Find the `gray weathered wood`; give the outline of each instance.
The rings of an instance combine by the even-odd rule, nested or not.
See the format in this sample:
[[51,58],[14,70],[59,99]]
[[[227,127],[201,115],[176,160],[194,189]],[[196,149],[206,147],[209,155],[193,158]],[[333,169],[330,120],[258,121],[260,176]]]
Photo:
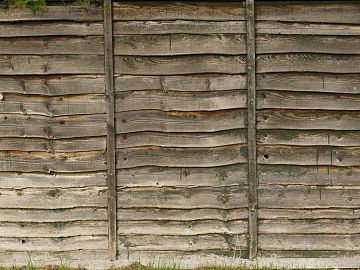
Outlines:
[[[141,91],[121,93],[116,95],[116,101],[115,110],[116,112],[137,110],[150,110],[173,111],[210,111],[231,109],[240,108],[246,108],[247,95],[245,91],[240,91],[236,91],[197,93],[182,93],[176,92],[166,93],[158,91]],[[1,101],[0,103],[0,109],[1,107]]]
[[134,188],[118,189],[118,208],[154,208],[185,209],[190,209],[211,208],[222,209],[243,208],[248,206],[248,201],[247,196],[248,192],[247,187],[209,187],[187,188],[182,188],[164,187],[160,188],[152,187]]
[[199,75],[175,76],[133,76],[129,75],[117,76],[115,79],[115,91],[117,92],[135,90],[147,90],[151,89],[156,90],[169,91],[204,92],[217,91],[241,89],[246,89],[246,75],[204,75],[200,76]]
[[70,35],[81,36],[97,35],[101,35],[103,31],[103,24],[98,22],[94,23],[76,22],[68,22],[63,21],[59,22],[33,22],[29,23],[23,22],[1,23],[0,33],[0,37],[20,37],[43,36],[66,36]]
[[33,137],[53,139],[87,137],[98,136],[102,136],[106,135],[105,115],[101,114],[97,115],[84,115],[55,117],[51,118],[49,117],[39,116],[0,114],[0,119],[3,119],[0,123],[0,137],[21,137],[26,138]]
[[[159,57],[151,56],[144,57],[136,56],[115,56],[115,74],[140,75],[172,75],[210,73],[215,73],[234,74],[245,73],[246,59],[242,56],[195,55],[197,56],[163,56]],[[87,71],[91,73],[91,70]]]
[[133,148],[129,149],[118,149],[116,152],[116,156],[117,160],[116,165],[116,169],[129,168],[143,166],[179,167],[210,167],[230,165],[238,163],[245,163],[247,155],[246,146],[242,145],[231,145],[233,146],[228,146],[212,148],[184,148],[186,149],[178,148],[165,148],[154,146]]
[[130,1],[126,2],[115,2],[113,11],[114,15],[114,20],[124,20],[128,21],[137,20],[197,20],[222,21],[245,20],[245,11],[242,3],[238,2],[196,2],[192,1],[180,2],[139,2]]
[[[116,148],[123,148],[143,146],[179,147],[185,148],[190,147],[213,147],[237,144],[243,144],[247,142],[247,133],[245,129],[237,129],[233,130],[208,133],[172,133],[150,132],[142,132],[119,135],[116,138]],[[360,145],[359,140],[356,145]]]
[[119,134],[144,131],[178,132],[212,132],[225,130],[245,128],[245,112],[242,110],[229,110],[225,111],[203,112],[172,112],[150,111],[134,111],[118,113],[116,115],[116,133]]
[[[114,52],[117,55],[175,55],[198,54],[220,54],[231,55],[246,54],[245,35],[215,34],[200,35],[188,34],[172,34],[168,35],[116,35],[114,45],[115,45]],[[0,49],[1,47],[1,39],[0,41]]]
[[[185,21],[181,20],[171,21],[163,20],[165,21],[122,21],[114,22],[114,34],[117,35],[121,34],[125,35],[146,34],[181,34],[185,33],[190,34],[242,34],[246,33],[245,22],[243,21],[217,21],[219,22],[211,21]],[[94,29],[93,32],[94,35],[97,29]],[[75,33],[78,29],[74,30]]]
[[12,56],[6,55],[0,55],[0,75],[31,75],[35,74],[37,75],[60,74],[103,74],[103,57],[95,55],[63,55],[45,56],[23,55],[16,55]]
[[350,112],[352,111],[327,111],[303,110],[305,111],[297,110],[263,110],[258,113],[258,129],[304,129],[315,130],[313,129],[321,130],[325,129],[334,130],[360,130],[360,112],[358,111]]

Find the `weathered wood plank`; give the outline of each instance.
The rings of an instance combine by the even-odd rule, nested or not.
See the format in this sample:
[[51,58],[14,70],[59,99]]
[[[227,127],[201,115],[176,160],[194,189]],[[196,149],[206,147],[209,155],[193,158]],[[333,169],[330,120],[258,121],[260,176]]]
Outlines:
[[360,166],[360,147],[339,147],[317,146],[296,146],[274,145],[262,145],[258,147],[258,156],[257,160],[259,164],[279,164],[302,165],[310,165],[349,166]]
[[200,75],[174,76],[137,76],[123,75],[115,77],[115,91],[117,92],[135,90],[150,90],[148,89],[167,91],[205,92],[229,90],[246,89],[246,75],[206,75],[198,76]]
[[225,111],[203,112],[172,112],[150,111],[134,111],[118,113],[116,115],[116,130],[117,134],[145,131],[177,132],[211,132],[236,129],[245,128],[245,112],[242,110],[229,110]]
[[[55,209],[51,210],[31,209],[0,209],[0,221],[3,222],[66,222],[83,221],[102,220],[106,220],[107,216],[106,208],[101,208],[93,207],[89,208],[83,207],[76,208],[69,209]],[[106,207],[106,205],[103,206],[99,205],[99,207]]]
[[257,53],[288,53],[295,52],[318,53],[341,54],[359,54],[360,48],[360,38],[357,36],[327,36],[305,35],[289,35],[267,34],[261,34],[257,36]]
[[59,22],[21,22],[1,23],[0,32],[0,37],[20,37],[43,36],[67,36],[71,35],[78,36],[101,35],[103,32],[103,24],[99,22],[92,23],[86,22],[69,22],[61,21]]
[[262,219],[286,219],[290,220],[297,219],[295,220],[302,219],[308,220],[311,219],[335,219],[333,220],[342,219],[360,219],[360,209],[328,209],[323,209],[259,209],[259,217]]
[[[120,21],[114,22],[114,35],[132,35],[139,34],[137,35],[148,34],[181,34],[185,33],[190,34],[246,34],[245,21],[190,21],[178,20],[172,21],[164,20],[162,21]],[[92,34],[95,35],[95,31],[97,33],[98,29],[94,29]],[[74,32],[77,32],[78,29],[75,29]],[[97,25],[92,26],[95,28],[95,26],[100,27]],[[77,28],[82,27],[77,25]],[[87,31],[91,33],[90,29]]]
[[[234,130],[224,131],[209,133],[168,133],[152,132],[130,133],[116,136],[116,148],[123,148],[143,146],[179,147],[185,148],[190,147],[213,147],[237,144],[243,144],[247,142],[247,135],[245,129],[238,129]],[[359,140],[356,144],[360,145]]]
[[[349,251],[339,250],[260,250],[259,254],[262,257],[275,257],[281,259],[285,261],[291,259],[292,261],[297,260],[305,260],[309,262],[312,260],[320,261],[329,260],[336,260],[348,258],[355,258],[355,260],[360,260],[356,257],[359,251],[353,250]],[[349,265],[352,263],[347,262],[346,264]],[[346,266],[344,263],[344,268]]]
[[[211,73],[240,74],[245,72],[246,60],[243,56],[196,55],[194,56],[165,56],[159,57],[149,56],[145,57],[133,56],[115,56],[115,74],[140,75],[171,75]],[[79,70],[82,66],[80,64]],[[91,72],[92,69],[88,71]]]
[[333,130],[360,130],[360,111],[320,111],[310,110],[306,111],[296,110],[263,110],[258,112],[258,129],[307,129],[311,130],[315,129],[320,130],[328,129]]
[[276,90],[310,92],[322,92],[350,94],[360,94],[360,77],[356,74],[343,74],[339,75],[331,74],[318,74],[284,73],[276,73],[272,74],[262,74],[257,76],[257,90]]
[[316,235],[296,234],[292,235],[286,234],[259,234],[259,248],[267,250],[341,250],[356,251],[360,250],[360,238],[359,234],[355,235]]
[[66,55],[71,54],[83,55],[90,54],[95,54],[99,55],[103,54],[103,38],[100,36],[74,37],[70,36],[66,37],[59,37],[40,37],[32,38],[34,37],[6,38],[0,38],[0,51],[4,54],[17,55],[21,54],[30,55],[28,54],[39,55],[64,54]]
[[55,238],[59,237],[64,238],[80,236],[90,236],[107,235],[107,221],[89,221],[63,222],[60,220],[59,222],[45,223],[27,223],[23,222],[19,223],[16,222],[12,223],[0,223],[0,239],[8,237],[17,238],[28,237],[39,238],[45,238],[43,237]]
[[134,188],[118,189],[118,207],[127,209],[132,208],[150,208],[189,209],[212,208],[223,209],[227,209],[247,207],[248,203],[247,196],[248,191],[246,187],[210,187],[188,188],[182,188],[164,187],[160,188],[152,187]]
[[[119,35],[115,36],[114,45],[114,51],[116,55],[176,55],[199,54],[218,54],[231,55],[246,54],[246,39],[245,35],[215,34],[203,34],[199,35],[187,34],[171,34],[169,35]],[[0,49],[1,47],[1,39],[0,41]]]
[[140,250],[157,251],[192,251],[209,250],[211,253],[211,250],[238,250],[247,247],[247,242],[246,235],[242,234],[207,234],[209,235],[189,236],[172,236],[164,235],[160,236],[156,235],[119,235],[119,242],[118,247],[120,252]]
[[106,110],[105,107],[105,96],[100,94],[94,95],[80,95],[62,96],[52,97],[28,95],[9,94],[5,92],[0,99],[0,109],[3,114],[13,114],[36,115],[42,115],[51,117],[55,116],[97,114],[104,114]]
[[293,53],[289,54],[279,54],[257,55],[257,73],[276,72],[313,72],[336,73],[360,73],[360,55],[334,55],[322,54],[300,53]]
[[165,234],[176,236],[196,236],[214,234],[247,234],[247,220],[242,220],[225,222],[217,220],[199,220],[197,221],[124,221],[119,223],[118,230],[119,234],[130,235],[138,234],[139,235],[157,235],[161,237]]
[[316,186],[314,185],[325,186],[359,186],[360,167],[346,167],[324,166],[303,166],[281,165],[263,165],[259,165],[259,182],[263,185],[273,184],[284,185],[298,184]]
[[10,171],[33,172],[84,172],[106,170],[106,159],[102,151],[66,153],[60,153],[32,152],[8,151],[2,151],[0,154],[0,171],[5,172]]
[[216,21],[235,20],[244,20],[244,8],[242,2],[189,2],[191,1],[183,2],[166,2],[168,3],[160,2],[138,2],[128,1],[126,2],[115,2],[113,11],[114,15],[114,20],[177,20],[212,20]]
[[264,220],[260,221],[259,226],[259,233],[262,234],[322,234],[340,235],[347,234],[360,234],[360,220],[341,220],[343,219],[331,220],[324,219],[322,220],[290,220],[292,221],[284,220]]
[[359,110],[360,95],[332,94],[297,92],[271,91],[266,91],[262,90],[264,91],[258,92],[257,99],[257,108],[260,109],[274,108],[291,109],[312,109],[335,110]]
[[256,26],[256,32],[259,34],[268,34],[291,35],[325,35],[352,36],[356,36],[360,34],[360,25],[344,24],[337,24],[315,23],[311,23],[307,22],[301,23],[274,21],[257,21]]
[[10,8],[4,5],[0,5],[0,22],[6,22],[29,21],[49,21],[53,20],[76,21],[82,21],[86,22],[93,21],[102,21],[102,12],[101,8],[97,8],[92,6],[86,6],[64,5],[56,5],[48,4],[45,10],[40,10],[34,13],[31,9],[19,8],[12,7]]
[[75,76],[69,75],[63,75],[61,76],[41,76],[33,77],[23,76],[19,77],[11,76],[0,76],[0,93],[15,93],[51,96],[56,96],[78,94],[104,94],[104,80],[103,76],[89,75],[79,75]]
[[272,186],[260,186],[259,191],[259,207],[268,208],[298,208],[302,209],[321,208],[359,208],[360,202],[360,189],[357,187],[352,188],[348,187],[321,187],[299,186],[276,187]]
[[107,187],[87,187],[85,188],[68,188],[64,189],[56,188],[30,188],[17,190],[13,189],[2,189],[1,191],[0,202],[1,208],[6,209],[18,208],[31,210],[36,209],[52,209],[62,211],[57,209],[65,209],[79,207],[85,207],[104,208],[107,204]]
[[38,252],[42,251],[51,252],[69,251],[82,250],[102,250],[106,249],[107,245],[107,236],[73,236],[75,237],[61,238],[37,238],[23,237],[23,239],[13,238],[0,238],[0,251],[3,252],[9,251]]
[[17,189],[33,187],[44,188],[60,188],[77,187],[100,186],[106,186],[106,174],[103,172],[90,173],[82,172],[78,174],[73,173],[69,174],[51,174],[29,173],[22,173],[18,171],[16,172],[0,172],[0,188],[13,188]]
[[[124,111],[145,110],[177,111],[210,111],[231,109],[240,108],[247,108],[247,94],[245,90],[243,91],[236,90],[236,91],[195,93],[164,92],[156,91],[138,91],[122,93],[117,94],[116,97],[115,111],[118,112]],[[0,109],[1,107],[1,101],[0,103]]]
[[285,130],[287,131],[279,130],[261,130],[258,134],[257,144],[272,144],[279,145],[277,144],[294,145],[320,145],[343,146],[360,146],[360,133],[357,131],[343,131],[341,130],[337,131],[315,130]]
[[247,160],[247,151],[245,145],[234,145],[230,146],[226,146],[213,148],[165,148],[153,146],[122,149],[118,149],[116,152],[116,169],[130,168],[142,166],[180,167],[207,167],[224,166],[239,163],[245,163]]
[[72,138],[98,136],[102,136],[106,135],[105,117],[103,114],[97,115],[85,115],[54,117],[53,118],[41,116],[34,116],[4,114],[0,114],[1,121],[0,124],[0,136],[4,138],[9,137],[21,137],[25,138],[34,137],[51,139]]
[[290,2],[284,3],[265,3],[257,6],[256,11],[256,20],[289,21],[329,23],[358,24],[360,23],[360,6],[358,3],[344,2],[329,2],[323,3],[319,2],[303,3]]
[[0,75],[31,75],[36,74],[36,75],[59,74],[103,74],[103,62],[104,60],[102,56],[94,55],[59,55],[45,56],[23,55],[0,55]]
[[205,208],[199,209],[187,209],[183,210],[175,209],[144,208],[131,208],[129,209],[118,209],[118,219],[120,222],[131,221],[164,221],[162,222],[171,221],[196,221],[209,220],[230,221],[243,220],[247,219],[248,215],[248,208],[228,209],[209,209]]

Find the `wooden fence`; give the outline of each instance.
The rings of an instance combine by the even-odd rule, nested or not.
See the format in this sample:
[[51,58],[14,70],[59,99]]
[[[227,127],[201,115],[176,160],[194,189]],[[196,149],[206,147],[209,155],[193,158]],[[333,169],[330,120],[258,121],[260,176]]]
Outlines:
[[133,261],[179,263],[186,267],[204,264],[244,262],[257,258],[258,263],[312,267],[360,267],[360,6],[359,2],[252,2],[113,2],[106,0],[104,8],[72,6],[66,2],[51,2],[46,10],[33,15],[32,10],[0,8],[0,265],[24,264],[29,258],[37,263],[55,263],[66,262],[100,268],[125,264]]

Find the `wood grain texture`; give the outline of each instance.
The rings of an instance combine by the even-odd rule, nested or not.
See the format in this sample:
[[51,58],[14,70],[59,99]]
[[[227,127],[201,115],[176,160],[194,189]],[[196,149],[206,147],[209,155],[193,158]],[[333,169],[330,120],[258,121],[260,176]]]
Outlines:
[[248,192],[246,187],[241,187],[209,187],[185,188],[161,187],[163,188],[151,187],[134,188],[118,189],[118,207],[130,209],[135,208],[152,208],[185,209],[192,209],[209,208],[224,209],[243,208],[248,206],[247,194]]
[[261,34],[257,36],[257,53],[289,53],[294,52],[317,53],[342,54],[358,54],[360,50],[360,38],[357,36],[330,36],[308,35],[288,35],[266,34]]
[[324,3],[318,2],[308,2],[306,3],[302,2],[298,3],[294,2],[280,3],[281,2],[273,3],[268,3],[264,2],[257,6],[256,11],[256,19],[266,21],[270,20],[271,21],[310,22],[327,23],[354,24],[360,24],[360,5],[355,2],[328,2]]
[[358,208],[360,203],[360,189],[357,187],[317,187],[303,186],[288,186],[280,187],[268,186],[270,187],[260,186],[259,191],[259,204],[260,208],[271,208],[302,209],[332,208]]
[[[163,56],[159,57],[149,56],[145,57],[133,56],[115,56],[115,74],[138,75],[177,75],[188,74],[215,73],[234,74],[245,73],[246,59],[242,56],[195,55],[197,56]],[[96,70],[96,66],[92,68]]]
[[261,130],[258,134],[258,138],[257,140],[258,144],[263,144],[270,145],[272,144],[277,145],[281,144],[288,145],[318,145],[341,146],[360,146],[360,133],[357,131],[344,131],[340,130],[336,131],[318,130]]
[[1,178],[0,183],[0,188],[11,188],[18,189],[35,187],[42,188],[60,188],[79,187],[102,186],[106,186],[106,174],[103,172],[89,173],[83,172],[79,173],[59,174],[54,173],[50,174],[40,173],[24,173],[17,171],[19,172],[1,172],[0,175]]
[[331,110],[352,110],[356,111],[359,110],[360,95],[333,94],[295,92],[275,91],[262,91],[258,92],[257,99],[257,109],[279,108],[284,109],[308,109]]
[[103,76],[97,75],[63,75],[59,76],[23,76],[19,77],[13,76],[0,76],[0,93],[14,93],[34,95],[55,96],[78,94],[104,94],[104,80]]
[[227,90],[246,89],[246,76],[242,75],[211,75],[203,74],[205,75],[167,76],[136,76],[126,75],[116,76],[115,81],[115,91],[118,92],[136,90],[153,90],[172,91],[201,92],[220,91]]
[[60,74],[103,74],[103,57],[95,55],[88,56],[80,55],[63,55],[45,56],[23,55],[0,55],[0,75],[31,75],[35,74],[37,75]]
[[128,21],[139,20],[195,20],[199,21],[206,20],[223,21],[244,20],[244,8],[242,2],[223,2],[219,3],[215,2],[194,2],[189,1],[185,2],[170,2],[166,3],[160,2],[143,2],[139,3],[131,1],[125,2],[115,2],[113,12],[115,21],[120,20]]
[[355,131],[360,129],[360,111],[327,111],[305,110],[263,110],[258,113],[258,129],[297,129],[301,130],[305,129],[314,130],[314,129],[319,130],[353,130]]
[[88,187],[84,188],[68,188],[64,189],[56,188],[28,188],[19,190],[11,189],[2,189],[0,199],[2,209],[12,209],[16,208],[33,210],[38,209],[51,209],[55,210],[60,209],[66,209],[80,207],[105,208],[107,204],[107,187]]
[[291,35],[325,35],[329,36],[333,35],[344,36],[355,36],[359,35],[360,31],[360,26],[356,24],[335,24],[319,23],[303,22],[305,23],[297,22],[268,21],[258,21],[256,24],[256,32],[260,34],[268,34]]
[[234,129],[245,128],[245,112],[242,110],[229,110],[225,111],[205,112],[172,112],[150,111],[134,111],[118,113],[116,115],[116,130],[117,134],[145,131],[176,132],[213,132]]
[[59,22],[21,22],[1,23],[0,33],[0,37],[20,37],[43,36],[67,36],[71,35],[78,36],[102,35],[103,31],[103,24],[98,22],[89,23],[81,22],[67,22],[61,21]]
[[7,94],[8,93],[2,95],[2,99],[0,102],[0,109],[3,114],[13,114],[36,115],[40,115],[52,117],[55,116],[75,115],[98,114],[105,114],[105,99],[104,95],[78,95],[64,96],[50,97],[29,95]]
[[71,138],[88,137],[97,136],[95,137],[107,135],[106,134],[105,116],[103,114],[95,115],[85,115],[54,117],[36,116],[22,115],[0,114],[1,123],[0,124],[0,136],[4,138],[13,137],[18,137],[27,138],[32,137],[52,139]]
[[92,6],[84,7],[86,6],[62,5],[58,5],[48,4],[45,10],[41,10],[34,13],[31,9],[27,9],[11,7],[10,10],[7,6],[3,5],[0,6],[0,22],[7,22],[30,21],[56,21],[60,20],[69,21],[82,21],[86,22],[93,21],[102,21],[102,12],[101,8],[97,8]]
[[321,186],[359,186],[358,180],[357,180],[360,173],[360,167],[354,166],[350,167],[328,166],[308,166],[300,165],[302,166],[286,165],[267,165],[261,164],[259,167],[259,182],[263,185],[298,185]]
[[181,20],[171,21],[164,20],[162,21],[122,21],[114,22],[114,35],[134,35],[157,34],[227,34],[244,34],[246,33],[244,21],[221,21],[217,22],[211,21],[185,21]]
[[290,91],[311,92],[315,92],[351,94],[359,94],[360,90],[359,86],[360,80],[358,74],[328,74],[324,73],[320,74],[312,73],[314,74],[304,73],[274,73],[270,74],[262,74],[257,76],[257,90],[279,90]]
[[103,151],[82,152],[70,153],[61,153],[31,152],[9,151],[2,151],[0,154],[0,171],[6,172],[7,171],[36,172],[84,172],[106,170],[106,160]]
[[237,144],[244,144],[247,140],[246,129],[237,129],[235,130],[224,131],[209,133],[172,133],[150,132],[141,132],[118,135],[116,138],[116,148],[123,148],[145,146],[177,147],[187,148],[190,147],[213,147]]
[[115,111],[118,112],[124,111],[147,110],[174,111],[211,111],[241,108],[246,108],[247,95],[245,91],[234,91],[201,93],[183,93],[175,92],[167,93],[156,91],[135,91],[133,92],[129,92],[117,94],[116,97]]
[[257,73],[278,72],[308,72],[341,73],[360,73],[360,55],[334,55],[322,54],[300,53],[294,53],[290,54],[281,54],[257,55]]
[[[116,35],[114,38],[114,51],[116,55],[175,55],[208,54],[218,54],[231,55],[246,54],[245,35],[215,34],[201,34],[197,35],[191,34],[170,34],[168,35]],[[0,41],[0,49],[1,47],[1,39]]]
[[150,147],[142,147],[123,149],[118,149],[116,152],[116,169],[130,168],[144,166],[178,167],[210,167],[230,165],[238,163],[245,163],[247,160],[247,155],[246,146],[242,145],[231,145],[233,146],[228,146],[212,148],[165,148],[152,146]]
[[53,37],[45,36],[47,37],[27,37],[5,38],[0,38],[0,49],[2,54],[17,55],[27,55],[31,54],[36,55],[43,55],[62,54],[66,55],[73,54],[79,55],[94,54],[100,55],[103,54],[103,38],[100,36],[72,37],[74,36],[60,37],[57,36]]

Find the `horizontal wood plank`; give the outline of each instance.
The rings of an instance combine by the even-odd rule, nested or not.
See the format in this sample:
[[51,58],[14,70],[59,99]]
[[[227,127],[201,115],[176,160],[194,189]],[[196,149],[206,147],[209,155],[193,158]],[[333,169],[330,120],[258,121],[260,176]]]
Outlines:
[[236,187],[210,187],[188,188],[182,188],[164,187],[160,188],[154,187],[132,188],[120,189],[118,191],[118,209],[147,208],[156,208],[160,209],[164,208],[175,209],[189,209],[212,208],[223,209],[242,208],[248,206],[247,194],[248,192],[246,187]]
[[212,132],[235,129],[245,128],[245,110],[228,110],[226,111],[202,112],[172,112],[150,111],[135,111],[116,113],[116,133],[119,134],[144,131],[178,132]]
[[227,90],[246,89],[246,75],[194,75],[180,76],[182,75],[174,76],[140,76],[122,75],[115,77],[115,91],[118,92],[136,90],[153,90],[172,91],[201,92],[220,91]]
[[27,138],[32,137],[52,139],[85,137],[98,136],[102,136],[106,135],[105,115],[101,114],[97,115],[84,115],[55,117],[51,118],[49,117],[39,116],[0,114],[1,123],[0,124],[0,136],[4,138],[13,137],[18,137]]
[[106,170],[106,158],[104,155],[103,151],[67,153],[61,153],[31,152],[9,151],[2,151],[0,154],[0,171],[5,172],[15,171],[28,172],[84,172]]
[[[194,55],[196,56],[163,56],[159,57],[151,56],[144,57],[134,56],[115,56],[115,74],[138,75],[173,75],[190,74],[213,73],[236,74],[245,73],[246,59],[242,56]],[[97,70],[96,66],[91,69]],[[82,65],[77,69],[81,69]],[[90,57],[88,60],[92,61]]]
[[[158,91],[141,91],[121,93],[116,95],[115,108],[116,112],[126,111],[141,110],[179,111],[211,111],[241,108],[247,108],[247,95],[245,90],[241,91],[237,90],[237,91],[216,92],[202,93],[182,93],[176,92],[166,93]],[[0,109],[1,107],[1,101],[0,103]]]
[[237,144],[243,144],[247,142],[247,135],[245,129],[236,129],[238,130],[233,130],[208,133],[171,133],[149,132],[141,132],[118,135],[116,138],[116,148],[123,148],[145,146],[177,147],[187,148],[188,147],[213,147]]
[[[231,34],[245,34],[246,30],[245,21],[193,21],[177,20],[173,21],[165,20],[160,21],[114,21],[114,29],[113,33],[116,35],[129,35],[160,34]],[[94,32],[96,32],[94,28]]]
[[59,55],[45,56],[23,55],[0,55],[0,75],[37,75],[60,74],[104,74],[103,62],[104,60],[102,56],[94,55],[89,56],[79,55]]
[[[171,55],[204,54],[218,54],[231,55],[246,54],[245,35],[215,34],[203,34],[199,35],[189,34],[171,34],[169,35],[116,35],[114,38],[114,51],[115,55]],[[1,47],[1,39],[0,41],[0,49]]]
[[360,130],[360,111],[333,111],[297,110],[263,110],[258,112],[258,129],[292,129],[327,130]]
[[257,73],[278,72],[309,72],[340,73],[360,73],[360,55],[334,55],[322,54],[300,53],[291,53],[293,54],[259,55],[257,57]]

